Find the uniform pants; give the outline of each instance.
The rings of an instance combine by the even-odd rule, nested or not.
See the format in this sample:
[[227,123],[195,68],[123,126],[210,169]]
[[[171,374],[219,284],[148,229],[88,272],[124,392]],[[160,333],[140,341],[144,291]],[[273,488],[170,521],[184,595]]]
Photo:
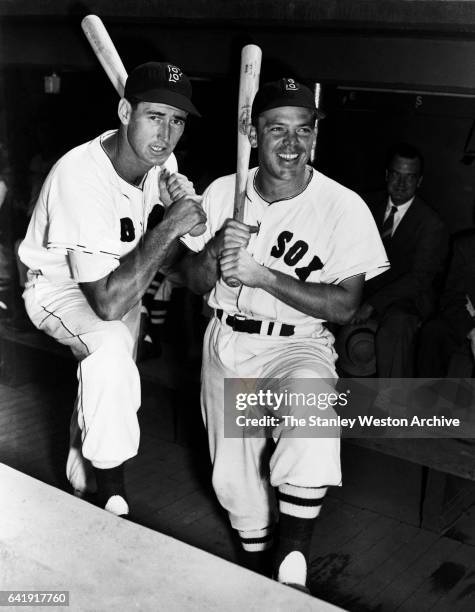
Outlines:
[[[139,374],[134,359],[134,354],[140,319],[140,304],[136,305],[121,321],[104,321],[95,314],[79,287],[52,285],[42,277],[28,281],[24,294],[25,305],[28,314],[35,326],[71,349],[78,362],[78,393],[71,426],[71,439],[73,443],[78,424],[81,433],[82,453],[95,467],[103,469],[115,467],[137,454],[139,442],[139,428],[137,414],[141,398]],[[68,461],[67,476],[74,488],[82,491],[85,487],[83,477],[70,457]]]
[[[215,317],[210,322],[204,338],[201,400],[204,421],[207,429],[213,470],[213,487],[222,506],[228,511],[233,528],[242,531],[261,529],[275,522],[277,514],[273,488],[285,483],[303,487],[318,487],[341,484],[339,431],[331,437],[298,437],[298,432],[287,437],[281,429],[273,433],[275,445],[272,452],[268,453],[269,439],[252,437],[224,438],[224,410],[235,410],[235,406],[224,406],[224,378],[278,379],[278,387],[273,387],[272,391],[292,391],[299,387],[291,381],[301,378],[320,379],[320,389],[332,393],[336,377],[334,366],[336,354],[332,347],[333,339],[327,331],[320,337],[272,337],[236,332]],[[313,407],[314,413],[320,416],[330,416]]]

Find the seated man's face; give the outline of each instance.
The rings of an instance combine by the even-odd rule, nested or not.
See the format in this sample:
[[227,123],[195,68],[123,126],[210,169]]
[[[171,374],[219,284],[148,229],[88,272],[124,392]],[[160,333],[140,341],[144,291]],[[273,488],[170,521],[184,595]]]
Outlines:
[[397,206],[406,202],[414,196],[422,180],[420,173],[420,163],[418,159],[413,159],[395,156],[389,165],[386,174],[387,189],[393,203]]

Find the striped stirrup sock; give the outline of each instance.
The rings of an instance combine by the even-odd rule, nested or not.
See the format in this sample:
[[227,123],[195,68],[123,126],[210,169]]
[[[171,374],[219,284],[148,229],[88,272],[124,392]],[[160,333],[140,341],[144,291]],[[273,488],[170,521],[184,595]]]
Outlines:
[[273,541],[273,526],[269,526],[262,529],[245,531],[238,531],[239,537],[244,551],[249,552],[259,552],[271,548]]
[[250,570],[269,577],[271,576],[273,567],[272,560],[273,532],[273,525],[262,529],[245,531],[238,531],[239,536],[243,551],[242,556],[243,565]]
[[279,485],[278,491],[279,511],[287,515],[303,519],[314,519],[319,515],[322,503],[327,491],[327,487],[312,488],[308,487],[301,487],[288,484]]
[[305,586],[309,553],[315,521],[319,514],[324,497],[328,487],[313,488],[301,487],[283,483],[278,490],[279,512],[279,526],[277,548],[274,560],[274,572],[280,582],[301,584]]

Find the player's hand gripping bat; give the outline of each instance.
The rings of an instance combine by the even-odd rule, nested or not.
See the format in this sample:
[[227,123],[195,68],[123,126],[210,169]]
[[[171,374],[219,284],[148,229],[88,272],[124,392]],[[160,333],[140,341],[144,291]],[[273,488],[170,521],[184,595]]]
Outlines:
[[[249,44],[242,48],[241,59],[238,106],[237,158],[236,180],[235,189],[233,218],[242,222],[244,215],[246,188],[251,148],[248,136],[251,124],[251,111],[254,98],[258,89],[262,55],[262,51],[257,45]],[[225,280],[229,287],[240,287],[240,282],[236,279],[230,278]]]
[[[82,19],[81,26],[95,54],[120,97],[123,96],[127,73],[120,57],[101,19],[96,15],[91,14]],[[197,236],[203,234],[207,226],[202,223],[194,227],[190,232],[190,236]]]

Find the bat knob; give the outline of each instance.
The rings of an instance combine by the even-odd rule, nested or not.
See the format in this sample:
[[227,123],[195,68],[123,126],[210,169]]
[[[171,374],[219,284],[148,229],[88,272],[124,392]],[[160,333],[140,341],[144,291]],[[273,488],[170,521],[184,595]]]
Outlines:
[[200,223],[190,230],[189,235],[193,237],[196,237],[202,235],[206,230],[206,224],[204,223]]
[[227,278],[229,279],[225,279],[226,285],[232,288],[237,288],[241,286],[241,284],[239,280],[234,278]]

